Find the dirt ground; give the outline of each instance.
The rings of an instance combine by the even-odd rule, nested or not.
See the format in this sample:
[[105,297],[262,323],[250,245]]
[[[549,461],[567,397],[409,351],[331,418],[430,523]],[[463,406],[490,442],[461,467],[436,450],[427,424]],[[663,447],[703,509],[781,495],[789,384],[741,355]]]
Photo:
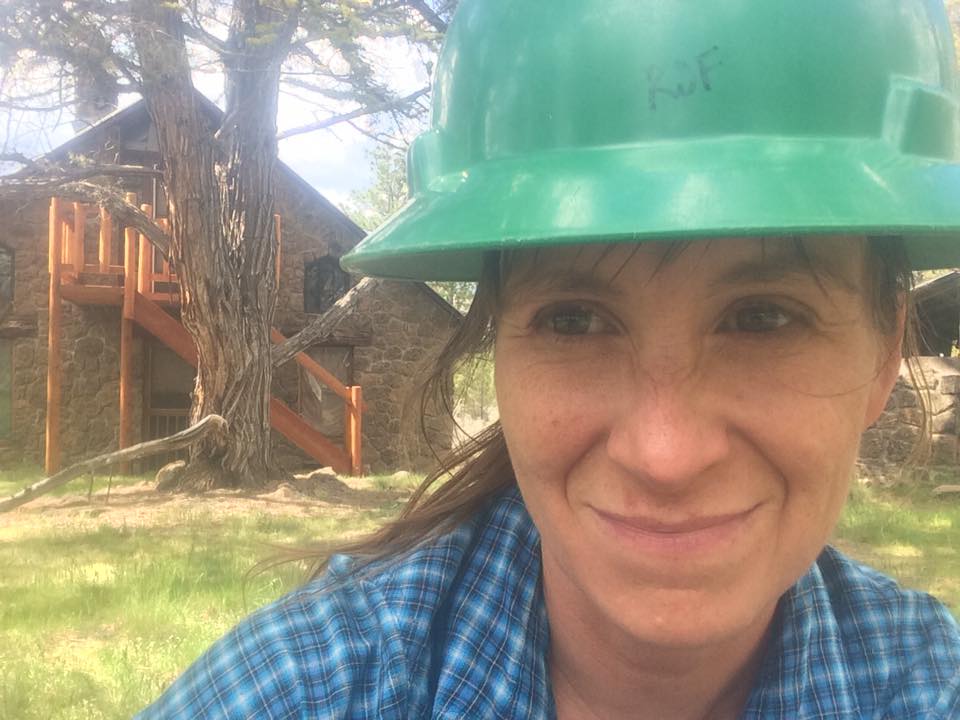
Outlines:
[[215,520],[235,515],[263,514],[290,517],[315,517],[321,513],[327,516],[346,515],[361,509],[375,509],[404,498],[410,493],[404,490],[379,489],[366,478],[338,477],[321,471],[310,475],[301,475],[270,490],[259,492],[235,490],[218,490],[199,495],[167,494],[158,493],[153,482],[148,481],[100,490],[87,497],[82,480],[78,480],[71,486],[76,492],[66,496],[42,496],[8,513],[0,514],[0,538],[33,530],[46,530],[68,527],[75,530],[84,525],[135,528],[179,524],[186,517],[200,515]]

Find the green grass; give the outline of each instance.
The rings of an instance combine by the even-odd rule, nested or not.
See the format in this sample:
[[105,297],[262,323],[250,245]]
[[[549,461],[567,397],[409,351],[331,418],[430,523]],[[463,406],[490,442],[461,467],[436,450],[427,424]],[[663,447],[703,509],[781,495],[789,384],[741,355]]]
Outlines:
[[[227,516],[207,511],[160,514],[155,525],[96,525],[95,509],[76,508],[77,527],[34,522],[0,525],[0,694],[0,718],[31,720],[127,718],[153,699],[205,649],[243,616],[300,584],[305,567],[291,563],[249,577],[253,564],[271,555],[276,544],[306,545],[372,529],[396,511],[399,503],[381,494],[374,503],[326,514],[321,509],[307,517],[289,517],[261,512]],[[30,482],[30,477],[0,480],[0,495]],[[393,489],[386,478],[377,484],[381,490]],[[80,499],[86,497],[86,484],[76,490]],[[123,478],[120,486],[141,480]]]
[[[304,568],[291,563],[248,578],[248,571],[278,544],[300,545],[333,540],[374,527],[398,510],[398,493],[408,492],[421,478],[379,476],[366,479],[367,491],[357,491],[353,507],[298,506],[295,498],[289,506],[252,502],[229,514],[214,500],[194,503],[184,500],[152,505],[150,496],[141,497],[120,515],[107,516],[103,503],[86,504],[86,480],[66,488],[71,505],[52,504],[50,509],[0,517],[0,718],[15,720],[126,719],[153,699],[202,652],[240,618],[299,584]],[[856,490],[838,529],[838,542],[844,548],[910,586],[933,591],[960,616],[960,498],[933,500],[926,485],[907,491]],[[37,478],[27,469],[0,477],[0,495],[6,495]],[[143,478],[114,478],[114,488],[127,486]],[[153,513],[148,523],[135,514],[145,509]]]
[[[91,491],[91,486],[93,492],[105,491],[108,487],[115,488],[137,483],[152,479],[155,473],[131,476],[100,474],[76,478],[59,488],[52,490],[48,494],[54,497],[85,494]],[[44,477],[40,469],[32,465],[22,465],[9,469],[0,469],[0,499],[5,498],[28,486]]]
[[914,482],[890,489],[856,487],[852,493],[837,529],[838,545],[850,554],[897,579],[905,586],[930,592],[944,602],[956,617],[960,618],[960,495],[945,495],[939,498],[932,496],[933,482]]

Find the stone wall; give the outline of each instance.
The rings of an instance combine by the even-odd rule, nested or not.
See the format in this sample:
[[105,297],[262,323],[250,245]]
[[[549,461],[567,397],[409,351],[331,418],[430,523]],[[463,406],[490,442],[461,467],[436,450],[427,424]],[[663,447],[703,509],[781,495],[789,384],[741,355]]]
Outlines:
[[[960,407],[960,358],[922,357],[916,359],[922,372],[914,385],[905,362],[886,408],[876,423],[863,434],[860,451],[861,466],[869,473],[891,472],[911,462],[937,466],[954,466],[960,464],[958,453],[958,438]],[[930,433],[930,441],[925,453],[921,442],[924,419],[921,403],[921,391],[926,395],[929,413],[926,420]]]
[[[352,347],[351,368],[342,382],[362,385],[368,410],[363,419],[363,464],[369,472],[385,472],[399,469],[430,470],[437,463],[419,428],[419,383],[459,322],[459,314],[423,284],[377,281],[359,304],[354,315],[337,326],[332,344]],[[285,172],[279,181],[277,210],[283,218],[280,289],[275,324],[289,337],[318,316],[304,312],[304,272],[308,263],[326,256],[341,257],[362,237],[362,230],[340,217],[301,180]],[[293,362],[277,370],[273,388],[275,395],[302,411],[305,378]],[[428,411],[426,424],[431,441],[441,453],[452,445],[453,424],[442,412]],[[340,400],[328,392],[323,402],[328,414],[337,418],[324,429],[333,442],[343,443]],[[278,461],[291,469],[310,461],[275,433]]]
[[452,446],[453,422],[440,408],[428,407],[425,416],[426,439],[420,429],[420,391],[441,350],[457,327],[461,319],[458,313],[426,286],[420,283],[373,280],[365,283],[355,311],[335,327],[338,335],[368,337],[369,342],[353,347],[353,381],[362,386],[367,409],[363,419],[363,465],[375,473],[404,469],[426,472],[436,467],[436,458],[430,447],[441,456]]
[[278,179],[276,209],[282,219],[281,274],[274,325],[289,335],[301,329],[314,317],[304,312],[304,269],[309,262],[325,256],[341,257],[363,237],[363,231],[337,215],[338,211],[290,171],[284,169]]
[[[47,202],[37,202],[26,205],[0,205],[4,229],[0,241],[14,252],[14,302],[9,315],[32,320],[37,330],[13,338],[11,436],[0,440],[0,465],[7,466],[19,463],[41,463],[44,455],[46,411],[48,265],[47,260]],[[63,462],[68,463],[117,447],[119,419],[119,350],[120,310],[112,307],[82,307],[63,302],[62,356],[61,453]],[[140,418],[142,405],[141,378],[138,373],[133,400],[135,417]],[[141,369],[142,342],[137,338],[134,353],[137,372]],[[140,423],[134,424],[134,441],[139,441]]]

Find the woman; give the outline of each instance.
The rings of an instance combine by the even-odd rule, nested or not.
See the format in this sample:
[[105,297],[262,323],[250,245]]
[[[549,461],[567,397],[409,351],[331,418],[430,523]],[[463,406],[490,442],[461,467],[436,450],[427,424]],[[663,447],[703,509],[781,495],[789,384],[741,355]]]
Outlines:
[[449,32],[436,79],[434,127],[410,149],[411,203],[345,260],[346,267],[369,274],[416,279],[479,279],[477,295],[462,331],[440,361],[440,377],[459,356],[493,344],[501,422],[446,464],[394,523],[335,557],[315,581],[249,618],[211,649],[142,717],[519,718],[960,718],[960,632],[947,611],[931,597],[909,591],[825,546],[843,505],[861,434],[881,413],[899,370],[912,269],[958,264],[960,219],[956,80],[944,10],[925,0],[809,0],[803,3],[733,0],[688,4],[643,0],[464,0]]

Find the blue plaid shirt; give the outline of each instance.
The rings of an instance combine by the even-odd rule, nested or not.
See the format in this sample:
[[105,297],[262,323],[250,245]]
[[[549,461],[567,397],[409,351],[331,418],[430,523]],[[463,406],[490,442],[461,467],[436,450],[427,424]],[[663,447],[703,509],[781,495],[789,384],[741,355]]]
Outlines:
[[[402,559],[361,579],[352,576],[348,558],[336,558],[325,578],[309,584],[250,616],[211,648],[139,718],[277,718],[376,720],[409,718],[534,719],[555,717],[548,667],[549,631],[542,592],[539,537],[515,488],[499,498],[482,516]],[[947,720],[960,719],[960,629],[945,608],[927,595],[901,590],[893,581],[827,548],[815,564],[782,599],[766,657],[744,714],[744,718]]]

